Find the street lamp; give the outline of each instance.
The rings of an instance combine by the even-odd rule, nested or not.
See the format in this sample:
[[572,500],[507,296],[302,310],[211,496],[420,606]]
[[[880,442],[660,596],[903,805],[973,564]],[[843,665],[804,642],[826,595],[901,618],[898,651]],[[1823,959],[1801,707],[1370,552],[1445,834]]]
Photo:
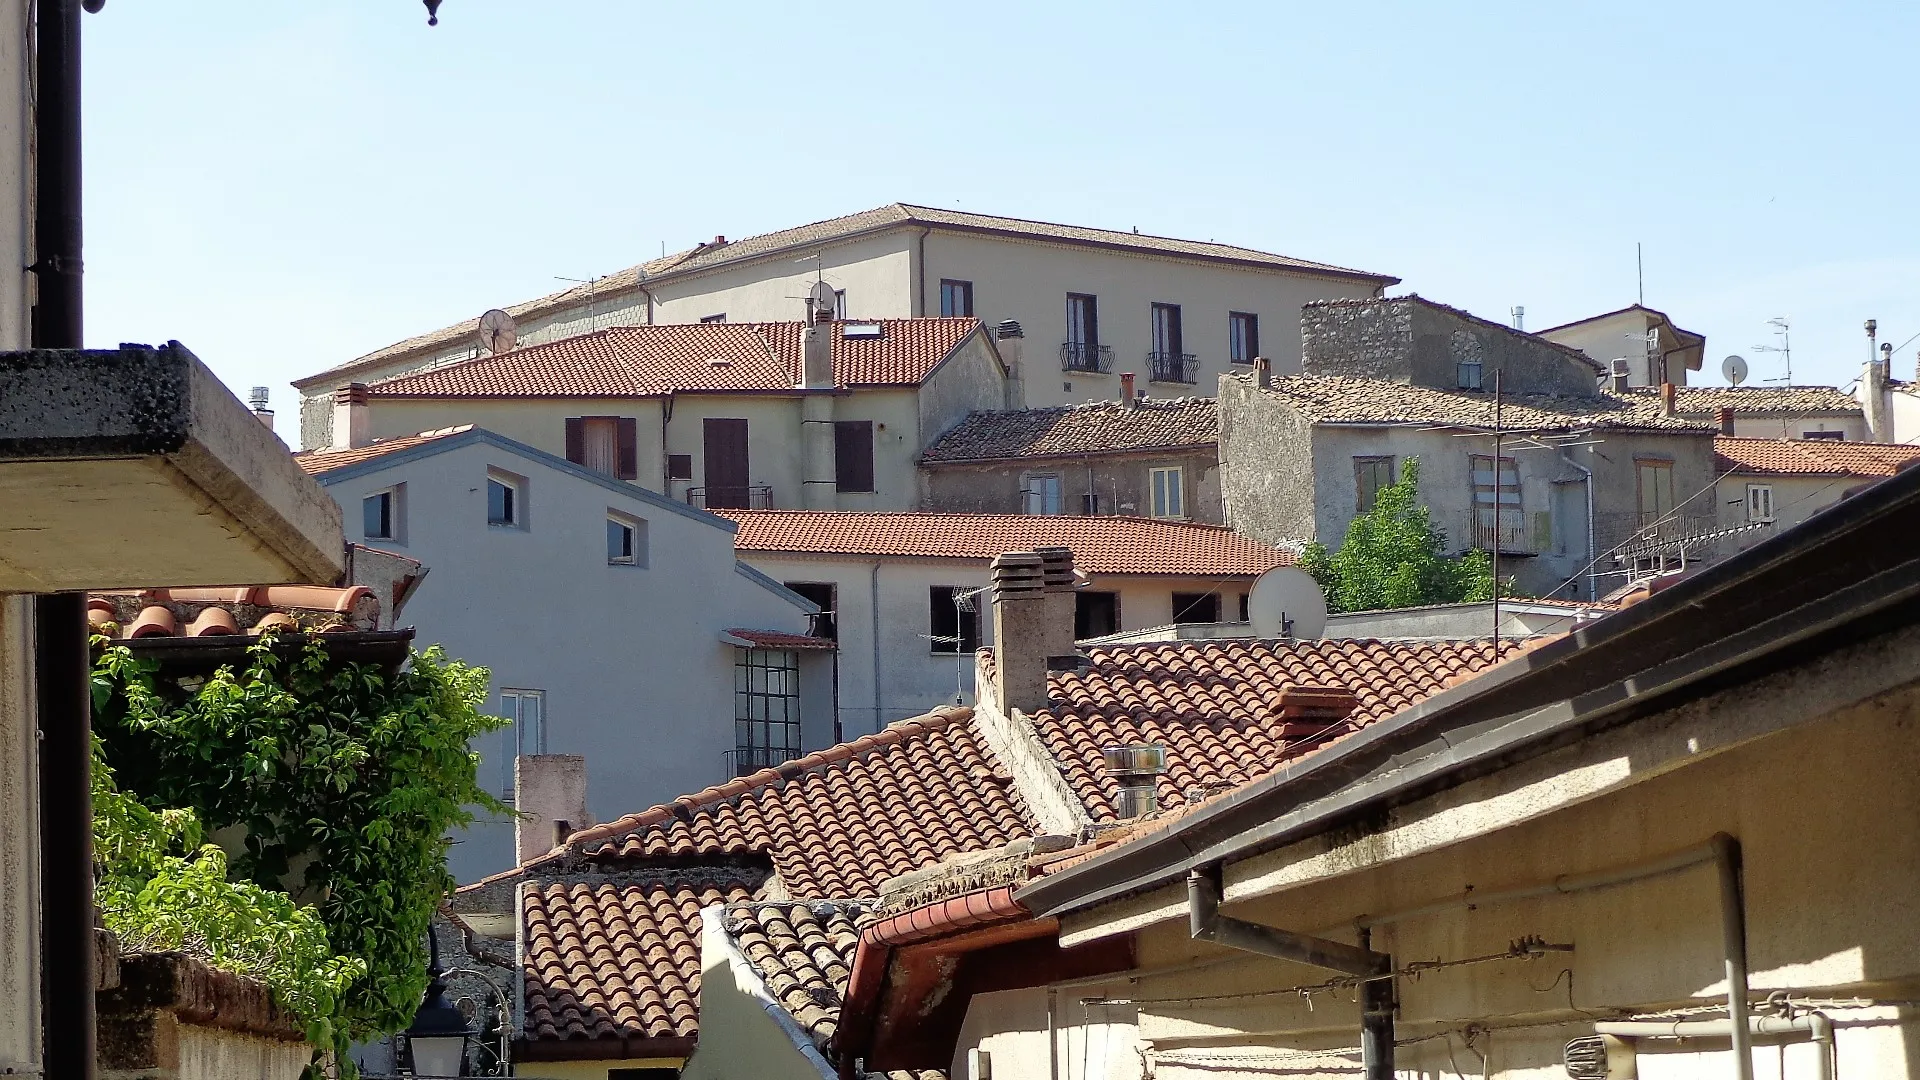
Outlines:
[[465,1074],[467,1044],[476,1034],[469,1026],[465,1016],[446,999],[444,977],[439,964],[436,936],[430,932],[429,984],[422,1003],[405,1035],[412,1073],[417,1077],[458,1077]]

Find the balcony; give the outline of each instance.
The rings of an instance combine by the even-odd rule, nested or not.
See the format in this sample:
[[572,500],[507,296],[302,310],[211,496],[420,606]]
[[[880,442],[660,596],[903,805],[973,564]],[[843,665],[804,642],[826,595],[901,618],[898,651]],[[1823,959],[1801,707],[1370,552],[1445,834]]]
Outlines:
[[1197,383],[1198,366],[1194,354],[1155,351],[1148,354],[1150,382],[1192,384]]
[[790,751],[780,748],[761,746],[739,747],[722,755],[726,761],[726,775],[730,778],[744,777],[764,769],[774,768],[787,761],[801,756],[797,750]]
[[1060,354],[1063,371],[1106,374],[1110,373],[1112,364],[1112,347],[1089,342],[1070,342],[1062,343]]
[[1524,514],[1517,510],[1503,513],[1498,528],[1489,519],[1473,522],[1471,547],[1488,551],[1496,550],[1503,555],[1520,555],[1529,556],[1539,554],[1542,546],[1535,538],[1532,528]]
[[706,486],[689,488],[686,493],[686,500],[689,505],[709,510],[724,509],[747,509],[762,510],[774,508],[770,485],[747,485],[743,486]]

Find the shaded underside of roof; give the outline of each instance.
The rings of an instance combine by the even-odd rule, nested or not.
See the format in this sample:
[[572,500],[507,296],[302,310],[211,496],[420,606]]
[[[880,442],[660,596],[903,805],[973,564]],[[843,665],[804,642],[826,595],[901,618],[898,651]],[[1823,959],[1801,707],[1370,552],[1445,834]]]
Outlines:
[[1202,398],[1144,399],[1130,407],[1122,402],[1104,402],[1048,408],[974,412],[930,446],[922,456],[923,463],[930,464],[1211,447],[1218,443],[1217,405],[1213,399]]

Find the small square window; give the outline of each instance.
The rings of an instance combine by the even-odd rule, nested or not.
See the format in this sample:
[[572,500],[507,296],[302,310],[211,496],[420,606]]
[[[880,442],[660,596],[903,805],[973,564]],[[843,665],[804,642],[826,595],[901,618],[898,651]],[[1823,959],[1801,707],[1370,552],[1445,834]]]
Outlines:
[[1365,456],[1353,458],[1356,482],[1357,503],[1356,511],[1363,514],[1374,508],[1380,490],[1394,483],[1394,458],[1390,456]]
[[946,317],[969,317],[974,314],[973,301],[973,284],[969,281],[942,279],[941,284],[941,316]]
[[490,525],[525,528],[527,519],[525,478],[497,470],[490,470],[487,479],[487,520]]
[[1059,515],[1063,513],[1062,480],[1059,474],[1050,473],[1046,474],[1028,473],[1023,476],[1022,490],[1023,500],[1023,512],[1032,515]]
[[1775,522],[1774,493],[1771,485],[1749,484],[1746,489],[1746,514],[1748,522],[1761,523]]
[[648,561],[647,542],[647,524],[644,520],[610,510],[607,519],[607,560],[609,565],[646,566]]
[[368,495],[362,500],[363,514],[363,538],[367,540],[379,540],[396,541],[400,540],[400,487]]
[[669,454],[667,460],[667,479],[690,481],[693,477],[692,454]]
[[1182,518],[1186,516],[1184,505],[1184,470],[1180,466],[1150,469],[1151,506],[1150,515],[1157,518]]
[[1482,389],[1483,377],[1483,368],[1481,362],[1477,360],[1459,362],[1457,366],[1457,388],[1464,390],[1477,391]]
[[700,317],[699,322],[703,324],[715,324],[724,323],[728,320],[725,312],[711,314]]

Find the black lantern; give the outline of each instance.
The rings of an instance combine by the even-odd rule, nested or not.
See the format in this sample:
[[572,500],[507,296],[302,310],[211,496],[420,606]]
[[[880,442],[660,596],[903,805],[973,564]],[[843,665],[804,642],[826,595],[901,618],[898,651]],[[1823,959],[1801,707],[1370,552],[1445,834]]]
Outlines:
[[446,989],[437,954],[437,938],[430,932],[429,984],[422,1003],[405,1035],[413,1075],[417,1077],[457,1077],[465,1075],[468,1043],[476,1034],[461,1011],[446,999]]
[[427,9],[429,13],[428,25],[432,26],[436,26],[438,22],[437,13],[438,8],[443,0],[423,0],[424,5]]

